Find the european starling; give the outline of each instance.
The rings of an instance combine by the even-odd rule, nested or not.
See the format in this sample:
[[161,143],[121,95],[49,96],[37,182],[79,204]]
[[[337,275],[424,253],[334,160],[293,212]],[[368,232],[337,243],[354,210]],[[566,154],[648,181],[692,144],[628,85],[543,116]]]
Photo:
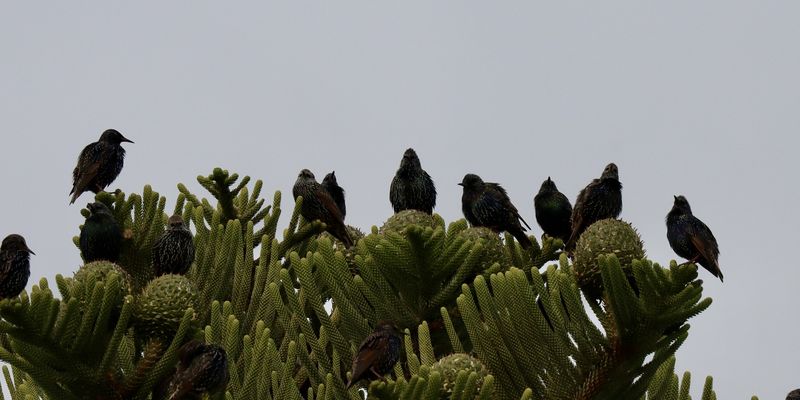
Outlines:
[[347,386],[348,389],[359,380],[364,379],[371,381],[377,379],[384,380],[384,375],[392,371],[394,365],[399,359],[402,346],[402,342],[401,337],[404,333],[397,328],[392,322],[386,321],[380,321],[374,331],[362,341],[358,351],[352,362],[352,374]]
[[571,221],[572,207],[566,196],[558,190],[555,183],[548,177],[542,184],[538,193],[534,198],[534,203],[536,218],[538,223],[543,230],[545,234],[555,238],[559,238],[566,243],[571,233]]
[[11,234],[4,238],[0,247],[0,299],[12,298],[18,296],[27,284],[30,274],[30,263],[29,256],[35,253],[28,248],[24,238],[20,235],[16,234]]
[[134,143],[115,130],[109,129],[104,131],[99,140],[86,146],[81,152],[78,159],[77,165],[73,171],[73,186],[71,192],[72,196],[70,204],[74,203],[81,194],[88,190],[97,193],[105,188],[113,182],[122,170],[125,152],[121,145],[122,142]]
[[344,220],[346,215],[345,192],[343,188],[339,186],[335,175],[335,171],[333,171],[326,175],[323,180],[321,184],[322,186],[332,198],[339,209],[342,216],[342,220]]
[[87,263],[98,260],[106,260],[111,262],[115,262],[119,259],[119,255],[123,238],[121,229],[115,218],[105,204],[97,202],[86,205],[91,214],[87,218],[81,230],[79,241],[79,245],[84,262]]
[[305,220],[311,222],[315,220],[319,220],[327,225],[327,230],[337,239],[344,243],[346,248],[351,247],[353,243],[347,231],[340,211],[333,199],[323,187],[317,182],[313,173],[307,169],[303,169],[298,176],[293,188],[293,194],[295,201],[299,196],[303,196],[303,202],[301,210],[301,214]]
[[566,246],[567,249],[573,249],[580,236],[588,227],[599,220],[618,217],[622,209],[622,197],[621,192],[622,186],[619,181],[617,165],[610,163],[605,168],[600,178],[592,180],[578,195],[572,213],[572,231]]
[[152,248],[152,260],[155,276],[160,276],[166,274],[185,274],[190,267],[194,259],[195,253],[195,249],[192,234],[184,225],[183,218],[177,214],[170,217],[168,221],[169,226],[167,229],[155,243]]
[[800,400],[800,389],[795,389],[787,394],[786,400]]
[[485,182],[478,176],[474,174],[466,174],[459,185],[463,187],[462,202],[462,210],[467,220],[473,226],[481,226],[489,228],[496,232],[507,231],[516,238],[524,249],[529,248],[532,244],[526,235],[520,221],[529,229],[531,228],[520,215],[517,209],[511,202],[505,190],[498,183]]
[[680,256],[694,263],[698,263],[723,282],[723,275],[718,264],[719,250],[717,242],[709,227],[693,215],[687,199],[683,196],[674,196],[674,206],[666,216],[667,236],[671,248]]
[[[165,396],[167,400],[177,400],[202,399],[204,393],[213,393],[223,389],[227,386],[229,375],[226,352],[222,347],[212,344],[207,344],[197,340],[191,340],[182,346],[178,351],[179,363],[168,383]],[[165,389],[158,388],[159,393]],[[164,394],[159,394],[162,399]]]
[[420,161],[415,151],[411,147],[405,151],[399,167],[391,183],[390,190],[390,201],[395,213],[405,210],[410,209],[421,211],[432,215],[436,200],[436,190],[433,181],[428,173],[422,169]]

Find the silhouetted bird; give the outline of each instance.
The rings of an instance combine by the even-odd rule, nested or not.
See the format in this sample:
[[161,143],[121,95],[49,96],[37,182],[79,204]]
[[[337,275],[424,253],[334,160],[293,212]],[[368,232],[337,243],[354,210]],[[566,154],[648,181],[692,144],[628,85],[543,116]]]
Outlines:
[[392,322],[380,320],[374,331],[364,339],[360,345],[357,353],[352,362],[352,374],[347,386],[348,389],[359,380],[364,379],[371,381],[378,379],[384,380],[384,376],[392,370],[394,365],[399,359],[402,346],[401,336],[405,334],[396,327]]
[[18,296],[22,290],[26,287],[30,274],[30,265],[29,256],[35,253],[28,248],[24,238],[20,235],[16,234],[12,234],[5,237],[0,246],[0,299],[12,298]]
[[559,238],[566,243],[569,238],[572,229],[571,224],[572,207],[566,196],[558,190],[554,182],[548,177],[542,184],[538,193],[534,198],[534,203],[536,218],[538,223],[543,230],[545,234],[555,238]]
[[800,389],[795,389],[787,394],[786,400],[800,400]]
[[160,276],[166,274],[185,274],[191,266],[195,256],[195,249],[192,234],[184,225],[183,218],[179,215],[172,215],[168,221],[169,225],[167,229],[154,244],[152,248],[152,260],[155,276]]
[[303,196],[303,203],[301,209],[301,214],[305,220],[311,222],[315,220],[319,220],[327,225],[327,229],[334,237],[343,242],[346,247],[351,247],[353,243],[347,231],[341,214],[333,199],[328,193],[316,180],[313,173],[307,169],[303,169],[298,176],[293,188],[293,194],[295,201],[299,196]]
[[622,209],[622,197],[621,192],[622,186],[619,180],[618,169],[614,163],[610,163],[605,168],[600,178],[592,180],[578,195],[572,213],[572,231],[566,246],[567,249],[573,249],[580,236],[588,227],[599,220],[618,217]]
[[81,152],[78,159],[77,165],[73,171],[73,186],[71,192],[72,196],[70,204],[74,203],[77,198],[87,190],[97,193],[103,190],[117,178],[123,167],[125,152],[121,145],[122,142],[134,143],[112,128],[104,131],[99,140],[86,146]]
[[119,255],[123,238],[121,228],[114,217],[111,212],[105,204],[97,202],[86,205],[91,214],[87,218],[81,230],[79,241],[79,245],[81,252],[81,256],[86,263],[98,260],[104,260],[115,262],[119,259]]
[[668,241],[675,253],[693,263],[698,263],[722,281],[723,275],[718,264],[719,250],[717,242],[711,230],[701,221],[693,215],[687,199],[683,196],[674,196],[674,205],[667,215],[666,220]]
[[169,379],[168,383],[159,385],[154,390],[154,399],[180,400],[197,400],[202,399],[204,393],[214,393],[224,389],[227,385],[229,378],[228,364],[226,352],[222,347],[212,344],[207,344],[198,340],[191,340],[182,346],[178,351],[179,364]]
[[463,187],[462,202],[462,210],[467,220],[473,226],[480,226],[489,228],[496,232],[507,231],[516,238],[524,249],[530,248],[531,243],[520,223],[521,222],[530,230],[530,226],[520,215],[517,209],[511,202],[505,190],[498,183],[485,182],[478,176],[474,174],[466,174],[459,185]]
[[390,201],[395,213],[405,210],[410,209],[421,211],[431,215],[436,202],[436,190],[433,181],[427,172],[422,169],[420,161],[414,149],[410,148],[405,151],[399,167],[391,183],[390,190]]
[[340,211],[342,216],[342,220],[344,220],[346,215],[345,192],[343,188],[339,186],[335,175],[335,171],[333,171],[326,175],[323,180],[321,184],[322,186],[328,193],[332,198]]

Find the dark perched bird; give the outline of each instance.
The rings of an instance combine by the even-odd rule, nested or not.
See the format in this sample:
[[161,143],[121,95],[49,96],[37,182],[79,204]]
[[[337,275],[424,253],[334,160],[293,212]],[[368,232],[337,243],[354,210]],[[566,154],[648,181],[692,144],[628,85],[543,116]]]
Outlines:
[[530,248],[531,244],[520,222],[530,229],[529,225],[520,215],[517,209],[511,202],[505,190],[498,183],[485,182],[478,176],[474,174],[466,174],[459,185],[463,187],[462,202],[462,210],[468,222],[473,226],[480,226],[489,228],[496,232],[507,231],[516,238],[524,249]]
[[562,239],[565,243],[569,238],[572,229],[571,224],[572,207],[566,196],[558,190],[555,183],[548,177],[542,184],[538,193],[534,198],[534,205],[537,222],[546,234],[552,237]]
[[588,227],[599,220],[618,217],[622,209],[622,197],[621,192],[622,186],[619,180],[618,169],[614,163],[610,163],[605,168],[600,178],[592,180],[578,195],[572,213],[572,231],[566,246],[567,249],[572,249],[580,236]]
[[27,284],[30,274],[30,265],[29,256],[35,253],[28,248],[24,238],[20,235],[16,234],[11,234],[4,238],[0,247],[0,299],[12,298],[18,296]]
[[415,151],[411,147],[405,151],[399,167],[391,183],[390,190],[390,201],[395,213],[405,210],[410,209],[421,211],[431,215],[436,202],[436,190],[433,181],[428,173],[422,169],[420,161]]
[[226,352],[223,348],[217,345],[204,343],[198,340],[191,340],[182,346],[178,351],[179,364],[169,379],[168,383],[163,383],[154,389],[154,399],[180,400],[201,400],[204,393],[213,393],[225,388],[229,380],[228,362]]
[[87,263],[92,261],[103,260],[114,262],[118,261],[123,237],[121,228],[109,209],[104,203],[97,202],[86,205],[91,214],[87,218],[81,230],[79,241],[79,246],[83,260]]
[[339,186],[335,175],[335,171],[333,171],[326,175],[323,180],[321,184],[322,186],[328,193],[330,195],[341,212],[342,217],[343,221],[346,215],[345,192],[343,188]]
[[168,221],[168,228],[155,243],[152,248],[152,260],[155,276],[160,276],[166,274],[185,274],[190,267],[194,259],[195,253],[195,249],[192,234],[184,225],[183,218],[179,215],[172,215]]
[[723,282],[723,275],[718,264],[719,250],[717,242],[709,227],[693,215],[687,199],[683,196],[674,196],[674,205],[667,215],[666,220],[668,241],[675,253],[693,263],[698,263]]
[[113,182],[122,170],[125,154],[125,150],[121,147],[122,142],[134,143],[115,130],[109,128],[101,135],[99,140],[86,146],[80,153],[77,164],[73,172],[73,186],[71,192],[72,196],[70,204],[74,203],[77,198],[87,190],[97,194]]
[[787,394],[786,400],[800,400],[800,389],[795,389]]
[[347,386],[348,389],[359,380],[364,379],[371,381],[377,379],[384,379],[384,375],[392,371],[394,365],[399,359],[402,346],[401,336],[405,334],[396,327],[391,321],[379,321],[374,331],[364,339],[360,345],[357,353],[352,362],[352,374]]
[[311,222],[315,220],[319,220],[327,225],[327,230],[337,239],[344,243],[347,248],[351,247],[353,243],[346,229],[341,213],[334,200],[316,180],[314,175],[309,169],[303,169],[298,176],[293,188],[293,194],[295,201],[299,196],[303,196],[303,202],[301,210],[301,214],[305,220]]

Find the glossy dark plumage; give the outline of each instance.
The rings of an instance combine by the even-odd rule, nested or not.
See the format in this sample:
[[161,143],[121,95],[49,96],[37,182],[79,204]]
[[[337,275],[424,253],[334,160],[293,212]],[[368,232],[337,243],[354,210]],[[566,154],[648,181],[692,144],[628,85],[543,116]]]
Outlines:
[[134,143],[112,128],[104,131],[99,140],[86,146],[80,153],[76,166],[73,172],[73,186],[70,192],[72,196],[70,204],[74,203],[77,198],[87,190],[96,193],[103,190],[117,178],[123,167],[125,152],[121,145],[122,142]]
[[786,400],[800,400],[800,389],[795,389],[787,394]]
[[118,261],[123,237],[121,228],[114,217],[111,212],[105,204],[98,202],[86,205],[91,214],[87,218],[81,230],[79,244],[82,258],[86,263],[98,260],[105,260],[113,262]]
[[323,180],[321,184],[322,186],[328,193],[332,198],[340,211],[342,216],[342,220],[344,220],[346,215],[345,192],[343,188],[339,186],[335,175],[335,171],[333,171],[326,175]]
[[195,250],[192,233],[184,226],[183,218],[179,215],[172,215],[168,221],[168,228],[155,243],[152,248],[152,260],[155,276],[160,276],[166,274],[185,274],[191,266],[195,255]]
[[16,234],[12,234],[5,237],[0,246],[0,299],[12,298],[18,296],[22,290],[26,287],[30,274],[30,263],[29,259],[30,255],[35,253],[28,248],[24,238],[20,235]]
[[364,339],[360,345],[357,353],[353,360],[351,378],[346,387],[349,388],[361,379],[366,379],[370,381],[377,379],[384,379],[384,375],[392,371],[395,364],[399,359],[402,348],[402,341],[401,337],[403,334],[392,322],[386,321],[380,321],[374,331]]
[[229,380],[228,362],[225,349],[217,345],[204,343],[198,340],[192,340],[183,345],[178,351],[179,363],[177,367],[166,385],[166,389],[158,388],[154,399],[158,397],[169,400],[198,400],[202,398],[204,393],[214,393],[225,389]]
[[698,263],[722,281],[723,275],[718,264],[719,250],[717,242],[709,227],[693,215],[688,202],[684,196],[675,196],[673,208],[668,213],[666,219],[668,241],[672,249],[680,256],[689,260],[694,263]]
[[529,225],[520,215],[517,209],[511,202],[505,190],[498,183],[485,182],[478,176],[474,174],[466,174],[459,185],[463,187],[462,202],[462,210],[468,222],[473,226],[480,226],[489,228],[496,232],[507,231],[516,238],[524,249],[530,248],[531,243],[524,230],[521,223],[530,229]]
[[319,220],[326,224],[328,232],[343,243],[347,248],[351,247],[353,243],[347,231],[341,214],[333,199],[328,193],[316,180],[313,173],[307,169],[303,169],[298,176],[293,188],[293,194],[295,201],[299,196],[303,196],[303,202],[301,210],[301,214],[305,220],[310,222],[315,220]]
[[566,246],[567,249],[573,249],[580,236],[588,227],[599,220],[618,217],[622,209],[622,197],[621,192],[622,186],[619,180],[618,169],[614,163],[610,163],[605,168],[600,178],[592,180],[578,195],[572,213],[572,231]]
[[390,201],[395,213],[405,210],[410,209],[421,211],[432,215],[435,206],[437,193],[433,181],[428,173],[422,169],[420,161],[414,149],[410,148],[405,151],[399,167],[391,183],[390,190]]
[[558,190],[554,182],[548,177],[542,184],[538,193],[534,198],[534,205],[537,222],[546,234],[552,237],[561,239],[566,243],[571,233],[572,227],[571,222],[572,206],[566,196]]

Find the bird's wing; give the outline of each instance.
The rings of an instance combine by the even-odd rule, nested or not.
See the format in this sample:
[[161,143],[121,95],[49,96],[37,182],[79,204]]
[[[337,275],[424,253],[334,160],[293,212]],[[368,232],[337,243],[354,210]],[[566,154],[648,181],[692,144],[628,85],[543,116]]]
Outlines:
[[691,222],[691,229],[689,233],[691,243],[704,259],[714,266],[716,274],[721,274],[718,263],[719,250],[717,242],[711,230],[701,221],[695,217]]
[[200,354],[205,350],[206,346],[202,341],[196,340],[191,340],[179,348],[178,355],[180,362],[184,367],[188,366],[195,357]]
[[529,229],[531,229],[528,223],[522,218],[517,209],[510,200],[510,199],[506,191],[503,187],[496,183],[487,183],[487,186],[492,190],[488,190],[484,193],[489,193],[493,197],[495,201],[502,205],[502,207],[512,213],[513,216],[520,221]]
[[84,191],[92,180],[96,177],[99,171],[100,163],[100,151],[97,143],[93,143],[86,146],[80,153],[77,165],[73,171],[73,187],[70,194]]
[[343,218],[341,212],[333,199],[329,193],[323,188],[320,185],[315,194],[321,205],[332,217],[334,220],[343,224]]
[[382,350],[377,348],[381,346],[381,336],[372,332],[364,341],[361,345],[357,354],[353,360],[352,367],[352,375],[351,382],[355,382],[361,379],[364,373],[368,371],[375,364],[380,353]]

